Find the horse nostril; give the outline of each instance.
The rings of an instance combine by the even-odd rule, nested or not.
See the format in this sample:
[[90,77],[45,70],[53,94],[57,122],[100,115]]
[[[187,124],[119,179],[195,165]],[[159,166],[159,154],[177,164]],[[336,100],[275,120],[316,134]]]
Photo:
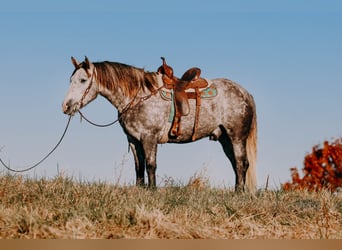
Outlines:
[[68,102],[63,104],[62,107],[64,113],[67,114],[69,113],[70,109],[70,101]]

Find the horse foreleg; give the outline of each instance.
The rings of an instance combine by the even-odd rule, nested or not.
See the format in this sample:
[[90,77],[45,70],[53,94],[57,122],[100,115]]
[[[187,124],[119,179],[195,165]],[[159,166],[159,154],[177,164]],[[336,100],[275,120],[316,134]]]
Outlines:
[[141,143],[138,141],[131,139],[129,139],[129,144],[134,157],[135,162],[136,180],[136,185],[139,186],[144,186],[145,184],[145,154]]
[[157,166],[156,162],[157,148],[157,144],[156,142],[146,141],[143,144],[144,149],[146,158],[146,168],[148,176],[148,187],[151,188],[155,188],[156,186],[156,170]]

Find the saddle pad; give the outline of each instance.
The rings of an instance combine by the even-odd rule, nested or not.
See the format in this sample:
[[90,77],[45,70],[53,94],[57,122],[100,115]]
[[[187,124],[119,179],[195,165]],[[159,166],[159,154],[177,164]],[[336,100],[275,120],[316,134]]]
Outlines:
[[[211,84],[211,85],[201,90],[200,89],[201,99],[207,99],[212,98],[217,96],[217,89],[215,85],[213,84]],[[165,100],[170,101],[172,100],[172,91],[170,90],[161,90],[160,93],[161,97]],[[190,93],[193,91],[189,92]]]

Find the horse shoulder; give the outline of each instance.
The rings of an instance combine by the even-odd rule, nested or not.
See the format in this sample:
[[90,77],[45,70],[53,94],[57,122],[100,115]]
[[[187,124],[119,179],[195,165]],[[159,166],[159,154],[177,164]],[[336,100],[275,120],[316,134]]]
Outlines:
[[155,94],[155,95],[139,104],[138,106],[126,113],[128,114],[123,115],[121,124],[125,131],[125,132],[138,139],[145,137],[155,137],[157,141],[165,136],[165,131],[169,129],[168,117],[170,108],[170,103],[164,100],[160,97],[159,93]]

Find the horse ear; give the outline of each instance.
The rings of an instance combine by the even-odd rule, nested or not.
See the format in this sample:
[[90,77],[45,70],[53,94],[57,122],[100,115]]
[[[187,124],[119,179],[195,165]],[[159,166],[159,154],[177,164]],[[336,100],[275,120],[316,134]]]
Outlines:
[[75,68],[79,68],[78,67],[80,63],[73,57],[71,57],[72,64],[73,64]]
[[85,56],[85,62],[84,60],[85,66],[86,69],[90,69],[90,64],[91,64],[87,56]]

